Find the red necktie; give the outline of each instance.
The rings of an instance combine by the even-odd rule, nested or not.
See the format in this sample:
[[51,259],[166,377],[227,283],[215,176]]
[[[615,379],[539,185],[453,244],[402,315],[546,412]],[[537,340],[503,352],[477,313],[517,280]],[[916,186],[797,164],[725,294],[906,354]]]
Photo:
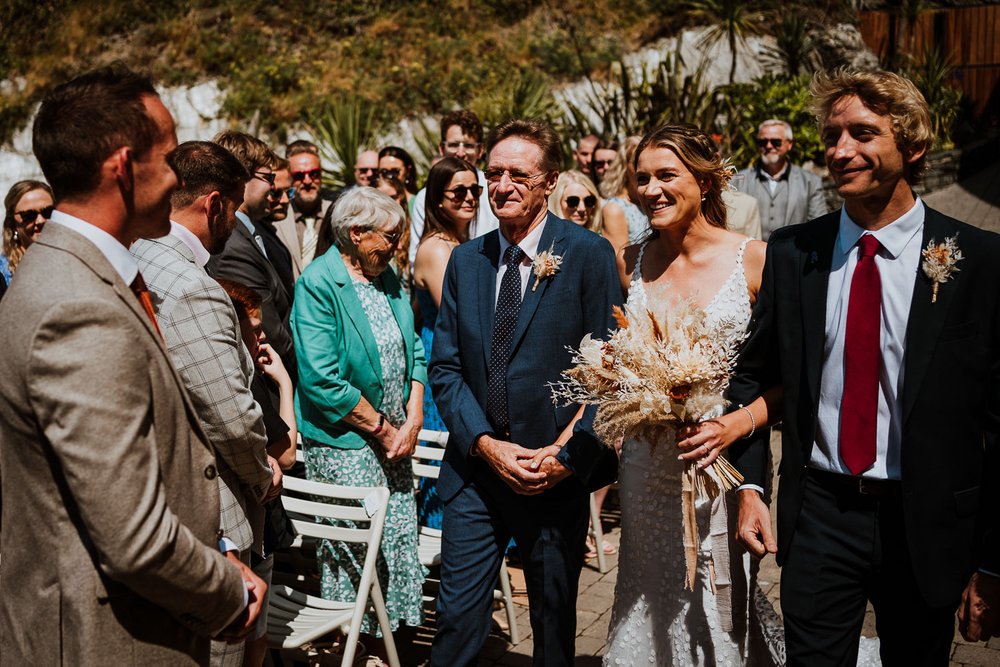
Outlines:
[[153,307],[149,291],[140,273],[137,273],[136,277],[132,282],[130,287],[140,302],[150,321],[162,341],[163,336],[158,324]]
[[857,475],[872,466],[876,459],[876,438],[880,365],[881,283],[875,257],[880,245],[873,235],[865,234],[859,239],[859,257],[852,280],[849,298],[844,349],[844,389],[841,406],[840,427],[840,452],[842,460],[852,474]]

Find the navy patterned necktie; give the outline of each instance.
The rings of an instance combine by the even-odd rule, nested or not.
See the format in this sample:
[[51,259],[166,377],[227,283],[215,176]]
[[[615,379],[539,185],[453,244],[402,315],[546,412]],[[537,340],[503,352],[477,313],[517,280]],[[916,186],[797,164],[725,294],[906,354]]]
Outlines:
[[487,415],[495,428],[505,432],[509,426],[508,402],[506,376],[511,344],[521,305],[521,279],[519,266],[526,255],[518,246],[514,245],[507,248],[504,259],[506,267],[502,280],[496,306],[488,376]]

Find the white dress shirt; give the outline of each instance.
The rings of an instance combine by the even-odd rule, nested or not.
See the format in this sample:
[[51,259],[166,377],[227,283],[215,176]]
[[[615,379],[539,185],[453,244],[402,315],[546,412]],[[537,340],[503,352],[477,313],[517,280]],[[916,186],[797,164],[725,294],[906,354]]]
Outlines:
[[[534,278],[532,270],[532,264],[538,252],[538,245],[548,218],[541,221],[528,235],[517,244],[525,255],[519,266],[521,281],[521,295],[523,299],[529,280],[533,282]],[[496,281],[494,304],[496,305],[500,292],[502,279],[506,271],[506,265],[504,261],[506,250],[513,245],[507,240],[502,231],[499,232],[500,246],[499,264]]]
[[772,176],[770,173],[763,169],[759,172],[766,177],[766,184],[772,197],[775,193],[779,183],[784,177],[789,170],[789,163],[786,162],[785,166],[776,174]]
[[844,387],[844,344],[851,283],[859,254],[857,242],[864,233],[872,234],[882,245],[874,259],[881,280],[881,365],[879,372],[876,442],[876,460],[872,467],[862,473],[865,478],[899,480],[901,473],[901,441],[902,419],[901,400],[904,383],[904,369],[906,330],[915,281],[920,262],[925,209],[919,197],[910,210],[888,225],[874,232],[867,232],[857,225],[842,208],[838,236],[834,246],[827,292],[824,353],[820,385],[815,442],[810,459],[811,467],[830,472],[851,475],[840,456],[839,433],[842,395],[852,387]]
[[127,285],[131,285],[139,271],[138,265],[128,249],[112,236],[103,230],[83,220],[58,210],[54,210],[49,222],[55,222],[64,226],[83,236],[94,245],[109,262]]
[[185,227],[171,220],[171,229],[170,234],[184,243],[192,252],[195,258],[196,263],[200,268],[204,268],[211,256],[198,237],[192,232]]
[[[487,183],[483,172],[477,169],[477,180],[482,189],[476,218],[471,221],[468,233],[470,239],[476,238],[498,228],[498,221],[492,209],[489,201]],[[409,250],[409,259],[411,266],[415,261],[416,254],[425,226],[426,188],[423,188],[415,195],[412,208],[411,223],[411,232]]]

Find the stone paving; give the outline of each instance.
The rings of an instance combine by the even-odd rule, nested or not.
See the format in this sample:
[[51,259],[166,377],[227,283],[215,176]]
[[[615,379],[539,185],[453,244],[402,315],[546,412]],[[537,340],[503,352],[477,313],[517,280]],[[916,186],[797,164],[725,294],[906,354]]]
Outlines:
[[[598,571],[596,559],[588,560],[581,576],[577,610],[578,629],[576,665],[582,667],[599,666],[604,649],[617,573],[617,554],[607,557],[609,571],[603,575]],[[944,213],[977,226],[1000,232],[1000,162],[966,181],[924,196],[924,201],[930,206]],[[527,666],[531,664],[532,640],[522,573],[516,568],[510,568],[517,606],[517,622],[523,639],[516,645],[510,645],[505,632],[496,624],[481,655],[479,666]],[[1000,639],[994,639],[987,643],[970,644],[964,641],[957,634],[951,657],[951,666],[1000,666]],[[402,656],[403,665],[419,667],[428,664],[429,643],[433,633],[433,614],[426,625],[417,632]],[[772,556],[762,559],[758,584],[780,615],[780,571]],[[612,496],[606,505],[604,518],[607,529],[605,539],[617,547],[619,538],[618,517]],[[862,634],[867,637],[876,637],[873,612],[869,607]],[[776,469],[780,454],[779,435],[772,440]],[[498,613],[494,619],[500,619],[503,615]]]

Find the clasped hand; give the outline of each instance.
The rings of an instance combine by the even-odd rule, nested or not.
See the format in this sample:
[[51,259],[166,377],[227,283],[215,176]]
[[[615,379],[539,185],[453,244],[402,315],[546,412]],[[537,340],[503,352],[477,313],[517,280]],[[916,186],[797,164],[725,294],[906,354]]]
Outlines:
[[376,436],[376,440],[386,453],[386,460],[393,461],[411,456],[415,450],[420,428],[419,426],[408,421],[397,429],[387,419],[380,433]]
[[514,443],[500,440],[484,435],[477,442],[477,452],[508,486],[517,493],[523,495],[537,495],[554,486],[568,476],[571,472],[554,457],[562,447],[558,445],[552,445],[536,450],[528,449]]
[[228,626],[220,632],[216,639],[230,643],[239,643],[245,640],[249,633],[254,629],[263,609],[263,603],[267,589],[267,584],[260,578],[246,565],[240,561],[235,552],[231,551],[225,554],[226,558],[239,569],[245,587],[247,591],[247,605],[239,616]]
[[964,639],[971,642],[986,641],[995,636],[1000,636],[1000,577],[978,572],[973,574],[962,596],[961,602],[957,613],[960,631]]

